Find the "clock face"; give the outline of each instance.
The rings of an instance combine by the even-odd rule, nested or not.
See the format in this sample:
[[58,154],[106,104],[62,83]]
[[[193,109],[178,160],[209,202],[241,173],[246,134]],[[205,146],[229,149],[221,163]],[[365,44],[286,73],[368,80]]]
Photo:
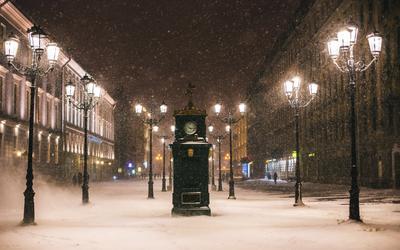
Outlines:
[[187,135],[191,135],[195,133],[197,130],[197,124],[194,122],[187,122],[184,126],[184,130]]

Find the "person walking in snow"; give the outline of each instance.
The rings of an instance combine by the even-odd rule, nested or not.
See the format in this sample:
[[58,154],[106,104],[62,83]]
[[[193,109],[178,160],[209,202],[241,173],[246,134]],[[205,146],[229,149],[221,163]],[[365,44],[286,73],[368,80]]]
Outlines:
[[277,178],[278,176],[276,172],[275,171],[273,176],[274,180],[274,183],[277,184]]

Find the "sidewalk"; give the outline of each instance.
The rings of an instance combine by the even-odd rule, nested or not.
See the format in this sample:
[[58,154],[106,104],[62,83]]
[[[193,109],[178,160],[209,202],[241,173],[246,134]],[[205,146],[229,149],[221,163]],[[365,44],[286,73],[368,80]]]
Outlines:
[[[351,187],[345,185],[327,184],[303,182],[302,189],[302,193],[303,197],[313,197],[321,201],[348,199],[349,195],[348,191]],[[261,179],[253,179],[249,180],[236,182],[237,186],[244,189],[259,191],[264,192],[280,194],[284,197],[294,197],[294,188],[295,182],[288,182],[280,180],[279,179],[276,185],[273,180]],[[360,203],[400,203],[400,190],[386,189],[375,189],[363,187],[360,187]]]

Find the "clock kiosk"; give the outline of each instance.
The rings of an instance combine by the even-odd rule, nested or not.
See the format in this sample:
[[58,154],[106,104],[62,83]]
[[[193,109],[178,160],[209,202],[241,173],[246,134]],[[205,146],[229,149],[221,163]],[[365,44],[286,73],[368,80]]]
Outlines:
[[194,107],[191,96],[193,86],[189,85],[187,93],[190,99],[188,105],[183,109],[174,112],[176,130],[175,131],[175,140],[172,145],[173,157],[173,204],[172,215],[184,215],[188,216],[195,215],[212,215],[209,206],[208,177],[208,162],[209,150],[211,146],[206,140],[206,124],[205,120],[207,115],[205,110],[200,110]]

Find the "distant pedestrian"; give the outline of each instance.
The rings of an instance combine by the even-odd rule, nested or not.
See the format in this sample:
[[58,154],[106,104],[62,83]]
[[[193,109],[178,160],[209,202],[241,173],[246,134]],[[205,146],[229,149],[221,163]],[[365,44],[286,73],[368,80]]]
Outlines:
[[76,186],[78,181],[77,178],[77,174],[75,173],[72,178],[73,187],[74,186]]
[[80,171],[78,174],[78,184],[81,185],[82,185],[83,177],[82,173]]
[[273,176],[274,180],[274,183],[277,184],[277,180],[278,176],[276,172],[275,171]]

